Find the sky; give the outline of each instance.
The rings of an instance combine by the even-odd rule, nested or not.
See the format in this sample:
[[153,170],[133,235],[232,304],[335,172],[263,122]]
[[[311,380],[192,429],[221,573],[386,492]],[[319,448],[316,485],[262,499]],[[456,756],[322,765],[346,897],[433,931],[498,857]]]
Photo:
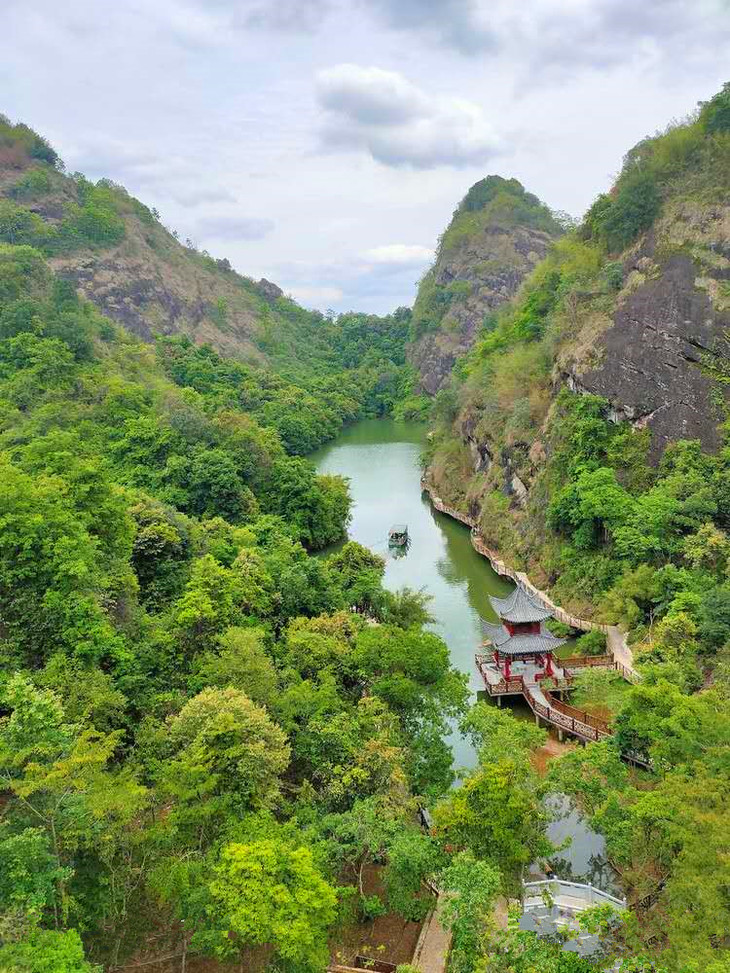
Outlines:
[[624,153],[640,139],[685,116],[730,79],[730,0],[113,0],[0,0],[0,112],[30,125],[50,140],[72,171],[113,179],[158,212],[166,225],[250,277],[271,279],[307,307],[385,313],[413,301],[417,282],[432,261],[439,236],[468,187],[490,172],[517,179],[554,209],[580,216],[618,173]]

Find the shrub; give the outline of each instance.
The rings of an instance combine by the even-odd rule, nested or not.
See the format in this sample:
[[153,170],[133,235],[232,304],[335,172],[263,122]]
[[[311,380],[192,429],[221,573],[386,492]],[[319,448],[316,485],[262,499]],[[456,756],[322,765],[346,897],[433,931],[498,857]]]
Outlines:
[[594,656],[605,655],[607,647],[606,635],[598,629],[594,629],[579,637],[576,642],[576,649],[579,655]]
[[598,223],[599,234],[610,252],[618,252],[628,246],[653,223],[660,209],[661,201],[655,178],[651,171],[637,171],[621,177],[616,195]]
[[722,90],[703,106],[700,115],[700,122],[706,132],[711,134],[718,132],[730,132],[730,82],[726,82],[723,86]]
[[51,188],[51,180],[48,172],[45,168],[39,167],[34,167],[27,171],[19,181],[11,188],[10,193],[14,198],[21,199],[28,199],[43,195],[49,192]]

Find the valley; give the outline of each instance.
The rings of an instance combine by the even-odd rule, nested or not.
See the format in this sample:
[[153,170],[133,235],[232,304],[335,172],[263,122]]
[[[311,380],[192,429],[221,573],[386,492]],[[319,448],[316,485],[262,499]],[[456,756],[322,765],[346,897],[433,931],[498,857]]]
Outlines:
[[[730,962],[730,583],[730,452],[727,445],[730,305],[730,89],[728,84],[687,118],[629,149],[617,178],[578,221],[553,211],[514,179],[491,175],[477,181],[458,205],[410,307],[384,315],[307,311],[271,282],[246,277],[163,227],[159,214],[110,180],[69,174],[49,142],[24,124],[0,117],[0,967],[10,973],[110,973],[142,967],[167,973],[317,973],[354,962],[390,970],[387,939],[397,946],[400,973],[436,900],[449,943],[448,973],[725,973]],[[624,639],[635,674],[586,665],[570,685],[571,701],[611,730],[585,745],[559,746],[519,703],[498,708],[483,699],[474,657],[497,618],[487,598],[512,588],[477,552],[463,526],[568,613],[516,621],[549,645],[570,636],[570,653],[590,659],[607,653],[606,630]],[[583,928],[539,936],[519,907],[525,879],[551,868],[560,880],[588,879],[626,896],[627,911],[587,910]],[[422,491],[422,477],[462,523],[435,511]],[[408,545],[388,545],[388,530],[406,524]],[[564,623],[573,615],[597,625],[583,635]],[[601,951],[580,953],[587,936]]]

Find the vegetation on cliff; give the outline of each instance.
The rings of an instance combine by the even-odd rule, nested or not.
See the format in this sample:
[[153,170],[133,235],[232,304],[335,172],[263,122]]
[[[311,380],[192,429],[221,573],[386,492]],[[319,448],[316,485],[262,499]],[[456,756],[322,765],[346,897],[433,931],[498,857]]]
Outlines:
[[550,241],[563,233],[564,223],[516,180],[490,175],[472,186],[456,210],[448,227],[440,239],[436,260],[421,281],[413,310],[409,356],[419,370],[422,386],[432,394],[447,382],[454,362],[469,349],[484,326],[488,326],[498,308],[515,294],[523,279],[546,253]]
[[[636,933],[670,970],[725,970],[728,927],[727,875],[719,863],[727,857],[727,727],[729,719],[730,565],[730,454],[727,448],[728,307],[730,154],[729,86],[687,120],[643,141],[628,153],[615,186],[593,204],[580,226],[555,243],[513,301],[488,322],[470,353],[458,364],[453,384],[437,396],[429,470],[440,495],[479,517],[483,536],[507,559],[527,569],[565,605],[627,628],[644,682],[613,698],[617,729],[613,743],[588,747],[556,763],[554,782],[587,808],[638,901]],[[651,762],[650,773],[630,773],[618,758],[621,749],[643,753]]]

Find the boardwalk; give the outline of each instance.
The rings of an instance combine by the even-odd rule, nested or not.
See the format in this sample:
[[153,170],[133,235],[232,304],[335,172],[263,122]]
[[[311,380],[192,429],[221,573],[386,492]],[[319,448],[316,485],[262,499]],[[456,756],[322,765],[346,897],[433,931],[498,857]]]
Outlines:
[[599,623],[577,617],[571,614],[551,600],[547,593],[536,587],[525,573],[516,570],[501,560],[497,554],[488,547],[479,532],[477,524],[474,519],[450,506],[437,496],[432,486],[423,477],[421,486],[427,494],[434,508],[470,528],[472,545],[477,552],[489,560],[495,572],[522,585],[543,603],[559,621],[581,631],[599,630],[606,634],[609,651],[617,668],[628,682],[638,682],[640,677],[633,667],[633,655],[623,632],[616,626]]
[[[573,674],[564,662],[564,669],[555,669],[555,679],[545,680],[535,665],[515,666],[510,679],[505,680],[497,666],[493,664],[488,656],[478,654],[475,658],[487,692],[491,696],[498,699],[505,695],[522,695],[534,713],[538,722],[542,720],[555,727],[561,739],[564,732],[586,742],[596,742],[611,736],[612,728],[608,722],[569,705],[556,697],[553,693],[570,689]],[[551,689],[545,688],[549,682]]]

